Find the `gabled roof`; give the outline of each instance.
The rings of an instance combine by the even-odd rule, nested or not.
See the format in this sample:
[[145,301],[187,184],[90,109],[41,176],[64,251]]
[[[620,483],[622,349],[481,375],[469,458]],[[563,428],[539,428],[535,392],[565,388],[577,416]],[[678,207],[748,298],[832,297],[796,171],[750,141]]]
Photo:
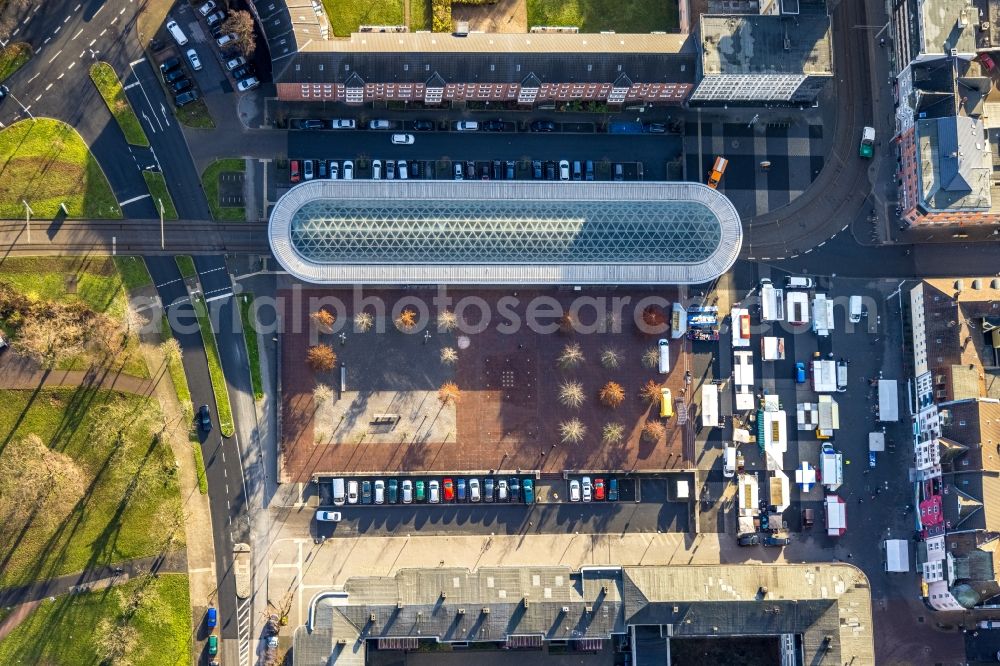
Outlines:
[[436,71],[434,71],[433,75],[425,81],[425,86],[429,88],[442,88],[446,86],[446,82],[444,78]]

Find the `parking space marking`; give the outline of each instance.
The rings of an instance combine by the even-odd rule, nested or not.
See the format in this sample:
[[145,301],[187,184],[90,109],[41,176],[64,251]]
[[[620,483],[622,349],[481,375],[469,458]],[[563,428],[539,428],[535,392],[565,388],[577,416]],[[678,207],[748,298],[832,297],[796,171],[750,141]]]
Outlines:
[[82,2],[81,4],[79,4],[74,8],[74,12],[78,12],[82,6]]
[[82,35],[83,30],[82,28],[70,39],[74,40],[80,36],[81,33]]
[[69,66],[68,65],[67,70],[69,70],[73,68],[75,66],[76,62],[74,61],[75,62],[71,62]]
[[72,16],[73,15],[67,15],[64,20],[63,22],[64,24],[68,22]]
[[[100,8],[96,11],[92,17],[92,19],[97,17],[96,16],[104,9],[105,5],[102,4]],[[101,34],[103,35],[103,31]]]
[[61,48],[48,62],[50,65],[62,52]]

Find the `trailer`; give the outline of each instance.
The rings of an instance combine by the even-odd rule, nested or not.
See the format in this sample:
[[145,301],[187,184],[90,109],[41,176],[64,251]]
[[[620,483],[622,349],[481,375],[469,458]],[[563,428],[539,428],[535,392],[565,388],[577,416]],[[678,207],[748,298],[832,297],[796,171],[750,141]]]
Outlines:
[[908,541],[903,539],[887,539],[883,541],[885,552],[885,572],[909,572],[909,556]]
[[826,294],[816,294],[813,301],[813,330],[818,336],[827,337],[834,328],[834,312],[833,301],[826,298]]
[[803,291],[797,291],[793,290],[787,292],[787,319],[790,324],[797,325],[804,325],[809,323],[809,315],[808,294]]
[[783,321],[785,316],[784,313],[784,295],[782,290],[775,288],[770,280],[765,278],[760,281],[761,291],[761,317],[763,321]]
[[701,409],[702,423],[703,427],[718,427],[721,423],[719,415],[719,395],[718,386],[713,383],[707,383],[702,386],[701,393]]
[[835,492],[843,483],[843,455],[829,444],[824,443],[820,456],[820,477],[823,485],[829,492]]
[[750,351],[734,351],[734,380],[737,387],[752,387],[754,383],[753,353]]
[[836,374],[836,365],[834,360],[813,360],[811,363],[811,370],[813,390],[818,393],[832,393],[837,391]]
[[841,536],[845,533],[847,528],[846,513],[846,505],[843,499],[837,495],[826,495],[824,503],[828,536],[835,537]]
[[731,309],[731,334],[733,347],[750,347],[751,328],[749,311],[743,308],[735,307]]
[[762,357],[764,361],[784,360],[786,358],[785,351],[785,344],[783,338],[771,336],[764,336],[761,340]]
[[882,422],[895,422],[899,421],[898,403],[897,384],[896,380],[888,380],[880,379],[878,382],[878,420]]

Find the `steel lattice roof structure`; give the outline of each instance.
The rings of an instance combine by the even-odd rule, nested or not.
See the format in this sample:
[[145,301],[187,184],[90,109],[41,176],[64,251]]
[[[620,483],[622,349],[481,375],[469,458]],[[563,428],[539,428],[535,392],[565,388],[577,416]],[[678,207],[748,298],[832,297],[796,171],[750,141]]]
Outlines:
[[741,248],[742,231],[738,214],[728,198],[701,184],[689,183],[416,181],[349,181],[313,180],[292,188],[273,208],[269,229],[271,247],[280,264],[293,275],[307,282],[331,284],[606,284],[702,283],[716,278],[732,266]]

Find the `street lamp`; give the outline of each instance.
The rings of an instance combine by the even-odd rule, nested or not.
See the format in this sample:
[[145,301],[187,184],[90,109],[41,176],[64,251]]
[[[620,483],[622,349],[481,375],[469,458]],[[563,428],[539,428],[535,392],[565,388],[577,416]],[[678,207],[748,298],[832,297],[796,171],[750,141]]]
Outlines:
[[28,241],[29,245],[32,241],[31,238],[30,215],[34,212],[33,211],[25,199],[22,199],[22,202],[25,208],[26,218],[26,228]]
[[4,87],[8,95],[21,107],[22,111],[28,115],[33,121],[37,121],[34,115],[30,112],[29,108],[24,105],[19,99],[15,97],[5,85]]
[[161,251],[165,247],[164,224],[164,205],[162,201],[162,198],[158,198],[159,206],[160,223],[161,237]]

